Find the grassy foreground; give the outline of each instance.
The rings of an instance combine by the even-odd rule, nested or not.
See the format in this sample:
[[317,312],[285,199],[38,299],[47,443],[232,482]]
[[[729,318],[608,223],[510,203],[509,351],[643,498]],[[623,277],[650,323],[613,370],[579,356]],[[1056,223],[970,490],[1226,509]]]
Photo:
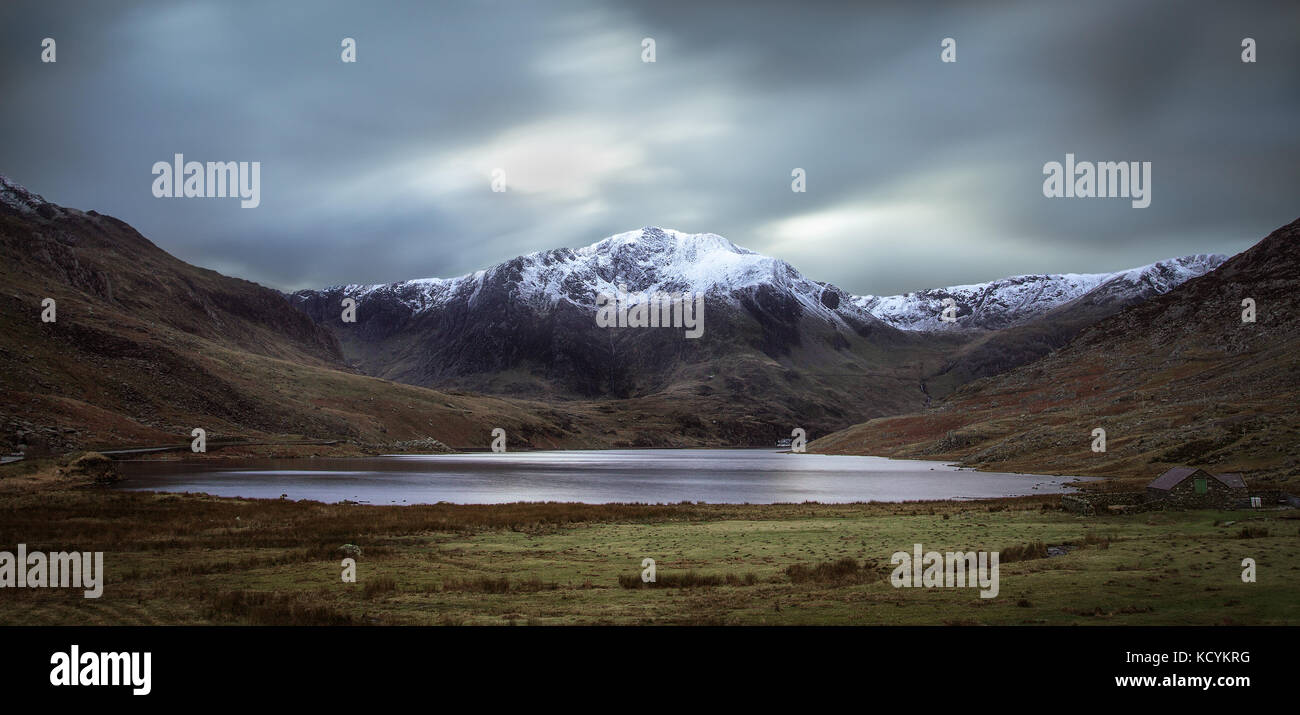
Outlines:
[[[1300,520],[1296,511],[1252,513],[1186,512],[1083,518],[1058,510],[1055,496],[971,502],[835,505],[598,505],[560,504],[369,506],[119,492],[55,482],[0,490],[0,549],[103,551],[107,574],[103,597],[89,601],[76,589],[1,589],[1,624],[1300,624]],[[890,554],[918,542],[928,549],[1001,550],[1003,554],[1000,596],[981,600],[976,589],[894,589],[888,579]],[[342,583],[339,548],[344,542],[362,546],[357,583]],[[657,587],[640,586],[641,559],[657,560]],[[1248,556],[1258,563],[1258,583],[1242,583],[1240,563]],[[1066,555],[1045,557],[1039,544],[1074,546]],[[1006,563],[1014,549],[1025,551],[1024,560]]]

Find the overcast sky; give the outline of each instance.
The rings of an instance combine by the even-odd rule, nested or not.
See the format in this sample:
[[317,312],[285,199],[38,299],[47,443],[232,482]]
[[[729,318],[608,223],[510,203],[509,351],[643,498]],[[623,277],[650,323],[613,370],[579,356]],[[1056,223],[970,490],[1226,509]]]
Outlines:
[[[787,260],[808,276],[859,294],[888,294],[1025,273],[1111,271],[1193,252],[1236,253],[1300,214],[1300,2],[827,2],[563,2],[555,0],[424,2],[80,2],[6,0],[0,8],[0,172],[58,204],[116,215],[183,260],[285,290],[463,274],[526,252],[592,243],[607,235],[650,225],[723,235],[740,245]],[[235,199],[154,199],[151,166],[177,153],[196,161],[261,161],[261,206],[244,210]],[[1068,151],[1085,161],[1152,161],[1152,204],[1137,210],[1125,199],[1045,199],[1043,162],[1062,161]],[[358,62],[341,62],[343,37],[356,38]],[[939,61],[944,37],[957,41],[957,63]],[[57,62],[39,61],[44,37],[57,40]],[[1257,40],[1258,62],[1240,61],[1244,37]],[[790,191],[795,166],[807,170],[807,192]],[[494,168],[505,169],[508,192],[490,191]],[[642,62],[642,38],[656,41],[656,63]]]

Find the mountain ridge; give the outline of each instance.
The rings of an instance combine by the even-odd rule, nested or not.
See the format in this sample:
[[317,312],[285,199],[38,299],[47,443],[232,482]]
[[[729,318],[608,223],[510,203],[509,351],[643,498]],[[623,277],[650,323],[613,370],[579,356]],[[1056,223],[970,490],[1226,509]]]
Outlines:
[[[973,328],[1000,329],[1019,324],[1099,290],[1128,284],[1137,287],[1144,284],[1155,294],[1163,293],[1189,279],[1214,270],[1229,258],[1221,254],[1190,254],[1116,272],[1085,274],[1030,274],[1008,277],[986,282],[930,289],[891,296],[856,296],[854,301],[877,317],[895,327],[908,330],[935,330]],[[945,323],[939,319],[945,298],[952,298],[957,309],[955,322]]]
[[[156,442],[196,424],[216,425],[215,434],[258,436],[288,434],[368,443],[432,437],[454,444],[480,444],[499,422],[519,445],[605,447],[771,444],[798,425],[815,437],[870,419],[913,412],[979,378],[1022,365],[1056,349],[1084,327],[1159,290],[1159,282],[1111,283],[1113,294],[1096,289],[1009,328],[994,330],[901,330],[878,318],[834,285],[807,278],[787,262],[740,247],[724,237],[649,227],[608,237],[585,247],[534,252],[455,279],[430,279],[287,294],[181,262],[116,218],[56,205],[6,179],[0,181],[0,244],[7,295],[2,296],[4,441],[34,438],[53,447],[91,444]],[[705,337],[695,341],[672,329],[599,328],[595,323],[594,294],[623,287],[629,291],[704,292],[707,304]],[[45,325],[33,317],[43,296],[58,298],[59,322]],[[343,324],[341,300],[356,293],[358,322]]]
[[[523,298],[564,299],[594,307],[594,296],[601,292],[613,294],[622,280],[629,292],[651,291],[708,293],[749,287],[768,277],[773,284],[803,281],[820,287],[801,294],[834,292],[838,299],[897,329],[926,331],[971,328],[996,329],[1014,326],[1107,286],[1145,283],[1156,293],[1163,293],[1186,280],[1218,268],[1229,257],[1222,254],[1190,254],[1118,271],[1087,274],[1025,274],[979,283],[942,287],[889,296],[850,294],[829,283],[808,279],[788,262],[740,246],[716,233],[687,233],[675,229],[648,226],[641,229],[615,234],[578,249],[562,248],[532,252],[453,278],[421,278],[374,284],[345,284],[295,291],[288,295],[338,292],[361,298],[382,291],[398,292],[415,312],[438,306],[467,283],[479,285],[489,274],[508,266],[520,266],[524,272],[524,288],[534,293]],[[668,260],[647,265],[644,260],[636,261],[645,272],[620,277],[607,275],[614,262],[647,242],[653,247],[643,257],[668,255]],[[594,279],[575,285],[568,276],[558,282],[554,277],[564,264],[576,264],[569,274],[585,272]],[[948,324],[940,320],[945,297],[954,297],[957,309],[956,321]],[[819,300],[804,303],[815,311],[833,315],[833,310]],[[703,255],[713,259],[704,267],[697,262]],[[723,255],[748,260],[718,261]],[[657,280],[663,273],[672,277],[667,280]]]
[[[1250,480],[1294,485],[1300,479],[1300,415],[1293,405],[1300,390],[1300,298],[1294,293],[1295,276],[1300,269],[1300,223],[1298,219],[1274,231],[1212,272],[1185,282],[1168,292],[1128,307],[1085,328],[1065,346],[1036,361],[959,387],[932,409],[867,421],[812,442],[809,451],[957,460],[979,468],[1016,471],[1043,470],[1061,474],[1149,477],[1172,465],[1193,464],[1224,472],[1245,472]],[[1106,451],[1092,451],[1092,429],[1106,429]],[[1253,322],[1244,319],[1248,297],[1258,314]]]
[[[587,246],[534,252],[455,278],[416,279],[394,283],[344,285],[290,293],[290,300],[338,336],[348,361],[363,372],[407,383],[493,393],[557,397],[642,396],[667,388],[678,377],[673,368],[718,360],[724,354],[752,354],[754,362],[767,363],[763,385],[800,375],[811,384],[824,383],[823,376],[858,372],[864,380],[889,371],[882,409],[919,407],[969,381],[1030,361],[1062,345],[1083,325],[1220,265],[1221,256],[1193,256],[1091,277],[1048,303],[989,295],[1005,287],[1044,283],[1037,275],[981,284],[978,305],[959,294],[958,319],[951,329],[938,321],[942,307],[933,291],[908,311],[932,310],[935,329],[900,329],[897,318],[828,283],[809,279],[787,262],[747,249],[715,233],[694,234],[651,226],[606,237]],[[595,330],[595,296],[625,289],[630,293],[692,291],[706,296],[706,336],[724,334],[725,350],[676,343],[661,333]],[[639,381],[600,366],[617,355],[634,356],[628,368],[642,377]],[[344,298],[357,300],[357,325],[343,325],[340,318]],[[841,382],[832,389],[847,399],[855,387]],[[507,372],[519,379],[496,379]]]
[[[345,441],[350,449],[399,451],[394,444],[432,437],[456,446],[488,445],[493,427],[508,429],[515,446],[611,446],[637,437],[586,411],[506,399],[442,392],[360,376],[343,364],[336,338],[292,305],[280,291],[184,263],[114,217],[58,206],[4,178],[0,180],[0,434],[0,450],[38,456],[80,449],[187,444],[195,427],[206,429],[209,443],[236,438],[270,441],[308,438]],[[46,298],[55,300],[54,321],[41,319]],[[307,447],[308,453],[331,448]]]

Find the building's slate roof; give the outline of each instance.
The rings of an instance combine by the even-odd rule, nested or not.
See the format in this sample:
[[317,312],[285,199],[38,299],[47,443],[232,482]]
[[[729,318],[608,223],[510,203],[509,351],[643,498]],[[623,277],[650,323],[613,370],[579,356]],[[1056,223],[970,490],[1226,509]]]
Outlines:
[[1235,473],[1219,474],[1212,474],[1201,469],[1189,467],[1173,467],[1148,484],[1148,488],[1153,488],[1163,490],[1169,490],[1186,479],[1196,474],[1200,478],[1212,478],[1216,479],[1229,488],[1242,489],[1247,488],[1240,474]]

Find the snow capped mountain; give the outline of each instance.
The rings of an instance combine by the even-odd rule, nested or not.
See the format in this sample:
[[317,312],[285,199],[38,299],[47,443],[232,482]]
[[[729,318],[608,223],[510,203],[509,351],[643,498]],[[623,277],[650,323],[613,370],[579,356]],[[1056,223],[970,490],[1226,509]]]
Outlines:
[[[758,394],[767,399],[760,411],[783,413],[800,404],[826,427],[919,408],[965,383],[1027,363],[1062,345],[1088,325],[1217,266],[1221,256],[1187,257],[1111,274],[1018,277],[897,297],[853,296],[831,285],[806,278],[787,262],[743,248],[720,236],[649,227],[612,236],[578,249],[563,248],[521,256],[458,278],[432,278],[377,285],[349,285],[292,294],[291,302],[337,337],[346,360],[364,373],[412,384],[503,395],[572,398],[614,397],[697,401],[747,412]],[[703,338],[690,340],[682,329],[609,329],[596,324],[598,294],[631,293],[704,294]],[[944,296],[958,304],[958,330],[938,321]],[[728,429],[747,436],[769,429],[763,422],[738,418]],[[340,311],[346,298],[356,299],[355,321],[340,321]],[[1024,324],[1027,331],[996,329]]]
[[[483,287],[504,280],[514,288],[514,300],[543,310],[562,301],[594,309],[597,295],[627,292],[701,293],[715,300],[734,300],[736,292],[767,285],[788,292],[811,312],[833,320],[841,298],[852,298],[837,289],[805,278],[789,263],[737,246],[726,238],[711,233],[691,234],[669,229],[650,227],[614,235],[577,250],[565,248],[532,253],[462,277],[418,279],[389,284],[335,286],[325,290],[355,297],[359,301],[381,295],[394,298],[417,314],[460,301],[472,304],[481,295]],[[867,313],[846,304],[847,311],[865,319]],[[834,298],[822,298],[827,293],[835,294]]]
[[[1016,276],[979,284],[954,286],[892,296],[863,296],[852,299],[856,305],[894,327],[915,331],[959,330],[967,328],[1000,329],[1019,324],[1086,296],[1093,300],[1112,301],[1143,298],[1165,293],[1186,281],[1212,271],[1227,260],[1227,256],[1216,254],[1197,254],[1157,262],[1149,265],[1113,273],[1036,275]],[[953,324],[940,320],[945,298],[952,298],[957,306],[957,321]]]
[[[620,291],[701,292],[713,300],[735,301],[744,291],[766,285],[792,297],[809,313],[836,323],[878,319],[896,328],[912,331],[941,331],[973,328],[995,330],[1019,324],[1088,295],[1112,301],[1150,297],[1217,268],[1227,256],[1201,254],[1171,259],[1116,273],[1036,275],[1015,276],[986,283],[939,288],[895,296],[852,296],[831,285],[809,280],[788,263],[738,246],[722,236],[710,233],[692,234],[653,226],[614,235],[582,248],[535,252],[462,277],[418,279],[389,284],[336,286],[325,290],[363,299],[381,296],[399,302],[416,314],[458,302],[473,305],[487,285],[503,282],[511,286],[511,299],[543,311],[563,301],[594,309],[596,295]],[[944,298],[953,298],[958,308],[955,324],[940,321]]]

